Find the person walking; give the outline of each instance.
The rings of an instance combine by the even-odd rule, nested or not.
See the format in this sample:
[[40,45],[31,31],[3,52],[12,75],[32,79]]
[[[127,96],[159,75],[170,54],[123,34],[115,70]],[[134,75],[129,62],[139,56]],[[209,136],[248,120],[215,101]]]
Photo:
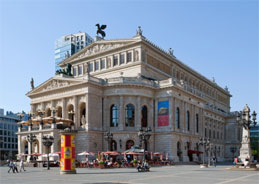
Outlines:
[[24,163],[22,159],[20,162],[20,172],[21,172],[23,168],[23,171],[26,171],[24,167]]
[[10,160],[8,160],[8,164],[9,168],[8,172],[9,174],[10,170],[12,170],[14,174],[13,166],[13,162]]
[[17,162],[15,160],[13,163],[13,170],[15,174],[15,172],[19,173],[18,170],[17,166]]

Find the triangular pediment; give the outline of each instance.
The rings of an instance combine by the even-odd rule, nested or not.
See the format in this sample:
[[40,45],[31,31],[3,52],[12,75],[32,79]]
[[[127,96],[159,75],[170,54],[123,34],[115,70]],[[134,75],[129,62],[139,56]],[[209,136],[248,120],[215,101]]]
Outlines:
[[51,78],[35,88],[30,91],[27,95],[28,96],[39,93],[49,91],[66,87],[76,84],[78,84],[82,82],[83,81],[79,79],[75,79],[71,77],[63,77],[58,75]]
[[84,58],[95,55],[121,47],[137,42],[139,40],[133,39],[120,39],[116,40],[105,40],[97,41],[91,44],[80,51],[69,58],[66,59],[61,62],[60,65],[63,65],[70,62],[71,61]]

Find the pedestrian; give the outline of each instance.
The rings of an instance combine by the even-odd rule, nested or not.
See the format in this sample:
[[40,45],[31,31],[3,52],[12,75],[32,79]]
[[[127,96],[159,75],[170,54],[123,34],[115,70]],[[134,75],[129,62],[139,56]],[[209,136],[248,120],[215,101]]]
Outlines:
[[20,162],[20,172],[21,172],[23,168],[23,171],[26,171],[24,167],[24,163],[22,159]]
[[215,168],[216,166],[216,157],[213,157],[212,161],[214,166]]
[[8,160],[8,164],[9,168],[8,172],[9,174],[10,170],[12,170],[14,174],[13,166],[13,162],[10,160]]
[[17,166],[17,162],[15,160],[13,163],[13,170],[15,174],[15,172],[19,173],[18,170]]

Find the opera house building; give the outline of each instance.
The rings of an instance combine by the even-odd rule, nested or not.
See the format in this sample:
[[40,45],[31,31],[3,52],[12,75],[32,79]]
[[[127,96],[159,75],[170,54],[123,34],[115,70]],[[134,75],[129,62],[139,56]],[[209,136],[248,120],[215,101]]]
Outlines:
[[[42,136],[50,135],[54,137],[54,142],[49,152],[60,152],[60,130],[69,127],[77,130],[76,137],[76,154],[85,151],[94,152],[105,151],[109,148],[115,151],[122,152],[134,145],[136,146],[140,144],[138,133],[141,128],[151,128],[151,136],[144,146],[148,151],[167,153],[170,160],[177,162],[197,161],[202,158],[198,152],[203,151],[199,141],[201,137],[209,138],[212,145],[212,154],[217,157],[218,162],[232,156],[229,147],[239,145],[239,131],[234,124],[234,114],[230,112],[230,101],[231,95],[227,88],[223,88],[185,64],[174,56],[172,50],[165,51],[150,41],[142,35],[140,27],[135,36],[127,39],[113,39],[109,40],[99,39],[72,56],[68,57],[58,65],[63,69],[54,76],[38,86],[34,87],[26,94],[31,100],[32,123],[21,122],[18,132],[18,149],[19,153],[36,153],[46,153],[46,149],[42,142]],[[110,131],[113,135],[109,146],[104,134]],[[31,146],[27,139],[30,134],[36,135],[35,140]]]

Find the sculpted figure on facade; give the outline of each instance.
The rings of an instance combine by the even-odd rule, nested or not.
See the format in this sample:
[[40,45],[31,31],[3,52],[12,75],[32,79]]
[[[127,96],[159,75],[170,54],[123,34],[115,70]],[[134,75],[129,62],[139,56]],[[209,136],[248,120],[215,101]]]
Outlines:
[[34,81],[32,77],[31,79],[31,83],[30,81],[31,85],[31,90],[35,89],[34,88]]
[[85,128],[86,122],[85,116],[83,115],[82,114],[81,121],[81,127],[84,128]]

